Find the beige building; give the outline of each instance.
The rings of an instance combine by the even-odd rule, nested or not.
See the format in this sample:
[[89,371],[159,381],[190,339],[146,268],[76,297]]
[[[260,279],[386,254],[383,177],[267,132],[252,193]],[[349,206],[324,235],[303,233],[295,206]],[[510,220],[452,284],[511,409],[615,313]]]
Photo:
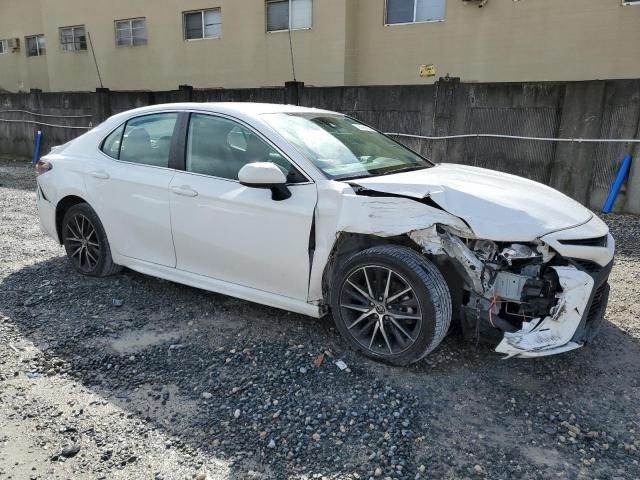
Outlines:
[[0,91],[27,91],[33,87],[47,91],[87,91],[100,86],[96,63],[104,86],[116,90],[168,90],[185,83],[199,88],[276,86],[292,79],[292,49],[297,79],[314,86],[425,84],[447,74],[467,82],[501,82],[640,78],[640,0],[377,0],[0,0]]

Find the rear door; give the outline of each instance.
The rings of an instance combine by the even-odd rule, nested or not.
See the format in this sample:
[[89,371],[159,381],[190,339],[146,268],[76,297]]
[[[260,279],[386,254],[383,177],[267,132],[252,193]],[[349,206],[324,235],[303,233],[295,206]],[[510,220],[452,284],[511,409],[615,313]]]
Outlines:
[[97,212],[105,228],[112,249],[116,254],[165,266],[175,267],[176,261],[171,232],[169,197],[169,185],[175,173],[173,169],[169,168],[172,141],[178,117],[178,112],[148,114],[130,119],[107,137],[101,147],[101,158],[93,162],[86,174],[86,185],[91,204]]
[[[185,152],[185,172],[177,171],[171,182],[170,193],[172,230],[177,259],[177,268],[232,283],[300,300],[307,301],[310,267],[309,244],[317,195],[316,186],[280,152],[264,138],[244,124],[226,117],[197,113],[192,113],[189,124]],[[238,172],[244,164],[255,161],[270,161],[280,166],[287,175],[292,196],[287,200],[273,201],[271,190],[246,187],[238,182]]]

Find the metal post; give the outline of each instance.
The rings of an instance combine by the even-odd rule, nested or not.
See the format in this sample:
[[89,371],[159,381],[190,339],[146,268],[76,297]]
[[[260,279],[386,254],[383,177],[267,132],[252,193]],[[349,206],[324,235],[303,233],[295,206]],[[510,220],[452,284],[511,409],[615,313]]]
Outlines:
[[104,88],[100,72],[93,45],[90,33],[91,32],[87,31],[87,36],[89,43],[95,66],[100,86],[101,89]]
[[34,151],[33,158],[33,162],[31,162],[35,165],[39,159],[40,157],[40,150],[41,144],[42,134],[41,130],[38,130],[36,135]]
[[613,209],[616,200],[630,170],[632,159],[632,155],[627,154],[624,158],[618,172],[617,176],[612,185],[602,211],[604,213],[610,213]]

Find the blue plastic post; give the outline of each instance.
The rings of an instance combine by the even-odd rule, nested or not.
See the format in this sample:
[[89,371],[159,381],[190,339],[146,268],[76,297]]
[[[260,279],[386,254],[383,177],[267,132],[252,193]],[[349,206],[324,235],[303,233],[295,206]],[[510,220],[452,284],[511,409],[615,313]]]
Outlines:
[[38,130],[36,135],[34,151],[33,158],[33,164],[37,163],[40,157],[40,151],[42,136],[42,131]]
[[603,213],[610,213],[613,209],[616,200],[630,170],[632,160],[632,156],[628,154],[625,156],[619,169],[616,178],[611,187],[610,191],[603,208]]

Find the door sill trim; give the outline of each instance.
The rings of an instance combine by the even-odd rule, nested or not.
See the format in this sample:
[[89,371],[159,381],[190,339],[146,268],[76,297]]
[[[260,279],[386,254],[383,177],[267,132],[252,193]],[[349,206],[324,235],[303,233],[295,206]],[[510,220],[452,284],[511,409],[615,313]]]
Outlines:
[[118,256],[117,263],[140,273],[186,285],[273,307],[317,318],[321,316],[319,307],[306,302],[248,287],[239,285],[209,277],[128,257]]

